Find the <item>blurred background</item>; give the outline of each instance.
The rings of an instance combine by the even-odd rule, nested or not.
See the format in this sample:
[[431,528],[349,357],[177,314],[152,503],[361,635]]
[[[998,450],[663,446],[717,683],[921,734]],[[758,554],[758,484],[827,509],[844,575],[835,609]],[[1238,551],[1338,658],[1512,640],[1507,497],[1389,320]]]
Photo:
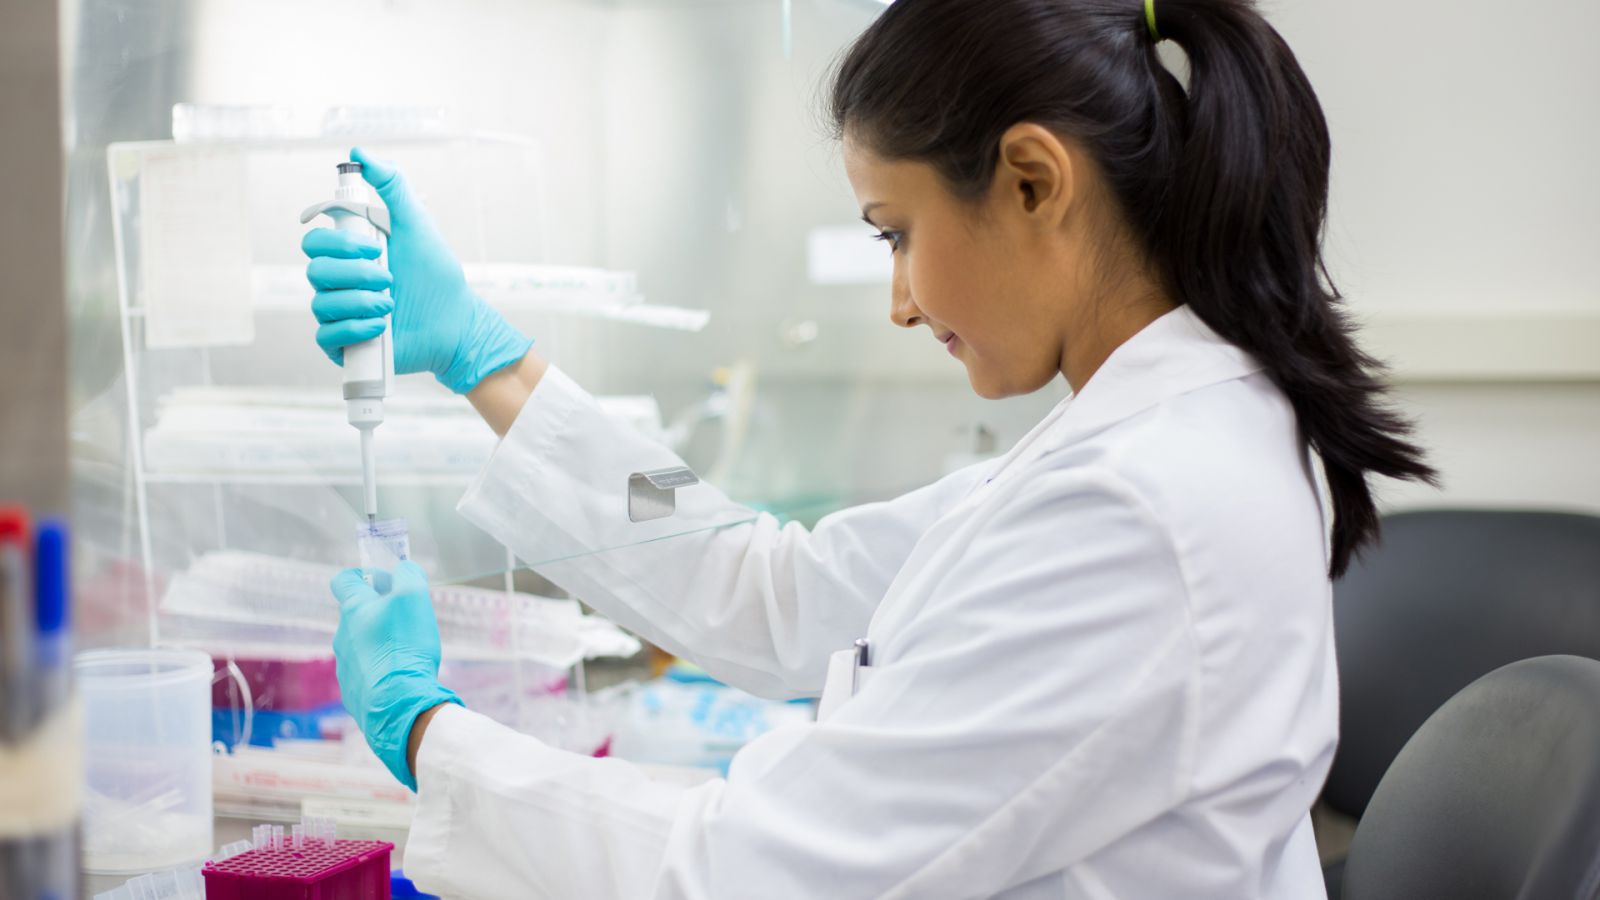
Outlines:
[[[333,413],[339,373],[312,344],[297,213],[332,194],[335,165],[355,143],[400,161],[483,292],[591,391],[741,502],[805,524],[842,507],[897,495],[1008,447],[1066,393],[1060,384],[1029,397],[984,402],[941,348],[888,322],[889,256],[862,223],[819,106],[830,64],[885,6],[874,0],[66,0],[57,4],[4,0],[0,32],[0,121],[7,157],[0,217],[0,337],[13,373],[0,392],[0,495],[71,519],[79,647],[187,646],[216,660],[217,711],[239,706],[240,659],[316,662],[324,625],[289,615],[323,571],[351,563],[360,501],[354,431]],[[1591,270],[1600,237],[1600,62],[1586,45],[1600,27],[1600,4],[1558,0],[1537,7],[1445,0],[1277,0],[1262,7],[1298,55],[1321,98],[1335,141],[1328,265],[1443,476],[1443,487],[1381,485],[1384,508],[1600,512],[1600,299]],[[410,520],[413,556],[460,590],[570,602],[455,515],[454,505],[493,438],[425,375],[404,378],[386,431],[411,437],[382,451],[381,508]],[[507,715],[585,749],[623,731],[543,708],[529,720],[527,696],[596,694],[607,680],[661,675],[622,633],[576,633],[531,675],[518,666]],[[463,647],[507,639],[477,619],[462,625]],[[247,745],[230,716],[217,739]],[[499,684],[492,668],[459,676]]]
[[[778,0],[614,2],[90,2],[62,9],[67,258],[75,519],[116,556],[139,526],[131,452],[169,390],[203,380],[233,385],[331,385],[338,376],[309,343],[310,316],[262,309],[261,278],[293,279],[300,226],[290,213],[327,193],[332,162],[359,139],[404,162],[467,261],[581,266],[631,274],[647,304],[707,313],[699,330],[530,312],[523,323],[546,351],[597,394],[652,395],[666,424],[712,399],[719,411],[682,439],[685,456],[743,501],[803,519],[914,488],[973,455],[1002,451],[1063,394],[1060,387],[996,404],[972,396],[961,369],[925,340],[887,324],[887,259],[875,260],[818,107],[829,63],[882,7],[872,0]],[[1600,440],[1600,313],[1587,265],[1600,225],[1600,174],[1584,161],[1600,136],[1598,64],[1576,45],[1600,9],[1566,0],[1534,17],[1489,5],[1302,2],[1265,5],[1314,80],[1331,123],[1336,151],[1327,250],[1333,274],[1444,474],[1444,489],[1385,487],[1387,505],[1600,508],[1600,471],[1589,463]],[[211,335],[157,352],[123,334],[113,224],[120,213],[131,236],[148,220],[111,196],[106,147],[121,141],[173,141],[189,158],[238,157],[193,177],[238,181],[219,215],[251,244],[236,260],[256,276],[254,337]],[[181,498],[154,496],[145,515],[193,517]],[[418,514],[449,516],[449,491],[406,503]],[[146,371],[137,424],[129,421],[129,370]],[[492,564],[464,550],[449,576],[473,576]],[[124,280],[137,296],[139,252],[128,250]]]

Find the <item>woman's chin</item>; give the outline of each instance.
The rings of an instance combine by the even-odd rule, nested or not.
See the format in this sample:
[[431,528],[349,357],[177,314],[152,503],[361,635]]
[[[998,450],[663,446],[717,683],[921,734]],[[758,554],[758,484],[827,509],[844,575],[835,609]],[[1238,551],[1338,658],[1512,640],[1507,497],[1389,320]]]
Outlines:
[[1048,385],[1058,373],[1052,372],[1042,377],[1018,377],[1016,373],[995,373],[967,359],[961,359],[967,370],[970,384],[974,392],[983,399],[996,400],[1031,394]]
[[970,386],[980,398],[992,400],[1002,399],[1015,395],[1015,391],[1007,389],[1003,382],[998,381],[971,364],[963,362],[967,368]]

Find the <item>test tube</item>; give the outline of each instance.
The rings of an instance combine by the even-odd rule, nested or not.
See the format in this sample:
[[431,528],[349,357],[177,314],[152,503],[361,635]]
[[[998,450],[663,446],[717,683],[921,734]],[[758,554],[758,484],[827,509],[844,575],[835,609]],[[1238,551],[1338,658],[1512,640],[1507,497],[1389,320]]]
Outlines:
[[291,831],[291,845],[292,849],[298,851],[304,849],[305,843],[305,827],[303,823],[293,825]]
[[285,848],[285,831],[282,825],[274,825],[272,828],[272,849],[275,851],[283,851]]
[[252,828],[252,844],[255,849],[260,850],[265,850],[270,849],[270,825],[262,824]]

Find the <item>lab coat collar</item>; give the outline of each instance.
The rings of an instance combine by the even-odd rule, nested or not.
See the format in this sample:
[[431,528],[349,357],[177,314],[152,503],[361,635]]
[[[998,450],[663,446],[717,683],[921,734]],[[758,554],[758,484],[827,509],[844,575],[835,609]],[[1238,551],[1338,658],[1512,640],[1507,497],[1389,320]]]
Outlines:
[[1254,357],[1225,341],[1184,304],[1156,319],[1116,349],[1075,396],[1059,421],[1049,445],[1053,448],[1069,445],[1172,398],[1222,382],[1246,377],[1264,368]]

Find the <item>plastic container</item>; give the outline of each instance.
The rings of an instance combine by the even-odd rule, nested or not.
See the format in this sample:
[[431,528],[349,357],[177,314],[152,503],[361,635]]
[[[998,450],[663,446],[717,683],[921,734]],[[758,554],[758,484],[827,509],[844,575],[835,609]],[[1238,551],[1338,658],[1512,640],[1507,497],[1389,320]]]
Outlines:
[[390,858],[394,845],[383,841],[336,840],[331,848],[308,842],[303,849],[255,849],[221,861],[208,863],[202,868],[207,900],[391,900]]
[[75,658],[76,678],[85,709],[85,757],[87,786],[83,824],[83,868],[96,873],[148,872],[197,864],[212,852],[211,657],[198,651],[151,649],[114,649],[84,652]]

